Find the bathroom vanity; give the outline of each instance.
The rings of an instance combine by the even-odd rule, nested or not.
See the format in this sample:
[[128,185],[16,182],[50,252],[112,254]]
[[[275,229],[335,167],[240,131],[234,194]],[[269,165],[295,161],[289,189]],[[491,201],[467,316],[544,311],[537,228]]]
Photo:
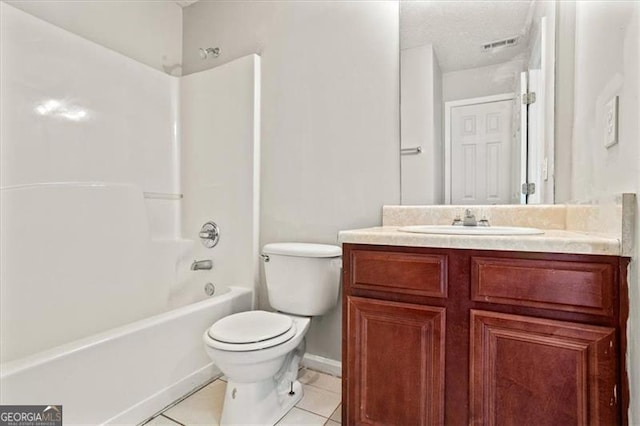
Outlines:
[[629,258],[621,255],[619,239],[561,230],[547,231],[544,235],[521,237],[407,235],[390,226],[382,227],[340,233],[343,250],[343,420],[347,425],[372,424],[416,425],[571,424],[626,424],[628,397],[624,355],[626,351],[626,323],[628,312],[626,272]]

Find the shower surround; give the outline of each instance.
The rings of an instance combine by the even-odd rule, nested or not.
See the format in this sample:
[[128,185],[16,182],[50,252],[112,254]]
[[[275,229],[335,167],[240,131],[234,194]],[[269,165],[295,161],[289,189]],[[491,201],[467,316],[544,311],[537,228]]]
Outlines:
[[[163,73],[36,18],[4,3],[0,3],[1,50],[0,249],[0,404],[63,404],[66,423],[138,423],[218,373],[204,352],[200,338],[203,330],[220,317],[252,308],[257,264],[257,185],[259,57],[249,56],[183,80]],[[195,232],[206,220],[217,220],[222,229],[221,243],[212,251],[202,248]],[[207,162],[193,163],[192,152],[226,152],[226,167],[207,167]],[[213,259],[213,271],[189,271],[193,259]],[[202,202],[205,189],[240,195]],[[202,289],[211,281],[218,291],[210,299]],[[214,119],[201,109],[215,108],[220,113]]]

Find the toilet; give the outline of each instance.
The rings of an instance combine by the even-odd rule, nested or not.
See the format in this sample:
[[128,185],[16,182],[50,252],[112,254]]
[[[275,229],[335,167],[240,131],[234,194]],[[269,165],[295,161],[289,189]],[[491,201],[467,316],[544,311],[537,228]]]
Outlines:
[[203,335],[206,352],[227,378],[227,387],[223,405],[221,425],[237,424],[273,425],[287,413],[303,396],[303,389],[297,378],[299,364],[305,352],[305,335],[309,328],[311,317],[324,314],[337,304],[339,292],[341,264],[341,248],[333,245],[300,243],[276,243],[264,245],[262,256],[264,260],[266,284],[269,304],[279,312],[253,311],[237,313],[218,320]]

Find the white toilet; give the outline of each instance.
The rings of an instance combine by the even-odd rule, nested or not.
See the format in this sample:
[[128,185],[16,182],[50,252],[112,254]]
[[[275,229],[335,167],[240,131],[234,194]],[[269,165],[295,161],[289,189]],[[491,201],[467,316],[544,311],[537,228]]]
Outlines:
[[304,337],[309,327],[312,316],[322,315],[336,305],[338,299],[341,267],[341,247],[330,245],[298,243],[275,243],[266,245],[263,249],[267,290],[270,305],[279,312],[252,311],[233,314],[214,323],[204,334],[203,338],[208,355],[228,378],[222,414],[221,424],[273,425],[282,417],[303,397],[302,385],[297,381],[298,366],[305,350]]

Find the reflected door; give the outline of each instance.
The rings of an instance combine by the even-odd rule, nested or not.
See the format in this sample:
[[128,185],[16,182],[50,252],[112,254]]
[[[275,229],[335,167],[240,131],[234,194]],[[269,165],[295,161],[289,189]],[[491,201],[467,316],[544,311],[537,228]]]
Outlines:
[[451,109],[451,204],[506,204],[510,203],[511,169],[512,118],[513,100],[500,101],[458,106]]

